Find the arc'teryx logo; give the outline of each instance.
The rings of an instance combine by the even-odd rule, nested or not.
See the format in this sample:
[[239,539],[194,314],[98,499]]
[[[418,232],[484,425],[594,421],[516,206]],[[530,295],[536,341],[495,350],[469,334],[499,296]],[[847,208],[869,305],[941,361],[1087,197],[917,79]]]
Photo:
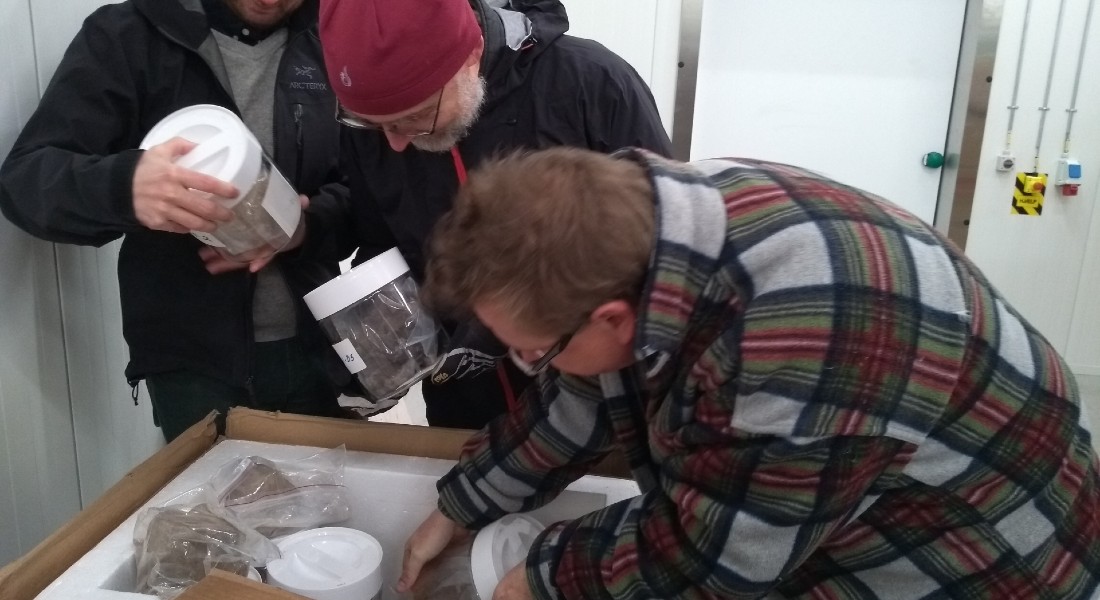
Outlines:
[[340,79],[342,84],[346,87],[352,87],[352,81],[347,69],[345,65],[340,73]]
[[319,71],[318,67],[311,65],[304,65],[302,66],[293,66],[294,75],[297,80],[290,81],[288,86],[292,89],[302,89],[328,91],[327,83],[314,81],[314,72]]

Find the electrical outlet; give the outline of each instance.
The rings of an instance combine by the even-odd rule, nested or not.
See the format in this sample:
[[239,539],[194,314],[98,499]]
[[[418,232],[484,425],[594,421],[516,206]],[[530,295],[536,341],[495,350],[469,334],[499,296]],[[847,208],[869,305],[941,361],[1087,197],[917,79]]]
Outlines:
[[1055,181],[1056,185],[1077,185],[1081,184],[1082,170],[1080,162],[1072,158],[1062,156],[1058,161]]

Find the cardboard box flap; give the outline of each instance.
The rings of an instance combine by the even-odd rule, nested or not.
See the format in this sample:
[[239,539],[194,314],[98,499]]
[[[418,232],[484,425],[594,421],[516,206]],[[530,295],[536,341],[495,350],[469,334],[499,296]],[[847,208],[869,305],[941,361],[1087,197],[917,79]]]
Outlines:
[[218,437],[213,414],[187,430],[172,442],[133,469],[92,504],[80,512],[25,555],[0,570],[0,600],[24,600],[34,597],[146,502],[154,494],[180,474],[186,467],[212,447]]
[[227,599],[242,600],[308,600],[299,595],[253,581],[235,574],[219,570],[213,570],[198,583],[188,588],[178,596],[176,600],[223,600]]
[[269,412],[245,408],[231,408],[226,419],[226,434],[228,438],[272,443],[330,448],[343,444],[350,450],[454,460],[458,458],[464,443],[474,432],[470,430],[420,426],[307,416],[287,413]]
[[[331,448],[343,444],[350,450],[453,460],[458,460],[465,442],[476,432],[472,430],[326,418],[283,413],[276,413],[244,408],[231,408],[227,418],[226,433],[229,438],[273,443]],[[625,456],[616,450],[591,470],[591,474],[628,479],[632,477]]]

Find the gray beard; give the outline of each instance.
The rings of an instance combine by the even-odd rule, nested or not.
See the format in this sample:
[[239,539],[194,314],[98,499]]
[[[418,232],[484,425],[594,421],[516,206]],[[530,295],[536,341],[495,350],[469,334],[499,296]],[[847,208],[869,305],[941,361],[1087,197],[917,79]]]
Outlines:
[[447,128],[428,135],[415,137],[410,144],[422,151],[439,153],[448,152],[455,144],[466,136],[472,126],[476,122],[486,94],[486,81],[481,76],[464,83],[460,83],[457,91],[462,109],[462,113],[459,119]]

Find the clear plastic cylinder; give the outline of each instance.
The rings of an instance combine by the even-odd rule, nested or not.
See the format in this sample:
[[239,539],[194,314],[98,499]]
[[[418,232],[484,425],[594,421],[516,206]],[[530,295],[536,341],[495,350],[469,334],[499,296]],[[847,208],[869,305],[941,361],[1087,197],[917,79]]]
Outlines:
[[510,570],[524,563],[531,546],[544,528],[539,521],[527,515],[510,514],[482,529],[476,535],[459,542],[454,542],[423,567],[411,591],[412,600],[491,600],[499,582]]
[[411,591],[411,600],[482,600],[477,591],[473,577],[471,552],[473,544],[472,535],[468,540],[450,545],[423,567]]
[[392,249],[326,283],[305,296],[306,302],[344,364],[376,401],[399,395],[429,374],[437,362],[447,335],[419,300],[418,287],[397,249]]
[[166,116],[151,129],[139,146],[146,150],[178,137],[195,143],[195,147],[175,160],[176,165],[215,177],[233,184],[238,189],[238,196],[231,198],[213,197],[235,215],[232,221],[219,223],[215,232],[191,231],[196,238],[230,255],[239,255],[268,246],[275,250],[282,249],[290,240],[301,223],[301,205],[297,193],[264,153],[260,143],[239,117],[230,110],[215,105],[194,105],[176,111]]
[[273,166],[267,156],[262,156],[260,174],[253,185],[230,210],[235,215],[233,220],[220,223],[213,233],[195,232],[196,237],[209,245],[222,248],[231,255],[238,255],[267,246],[276,252],[288,244],[300,220],[297,193]]

